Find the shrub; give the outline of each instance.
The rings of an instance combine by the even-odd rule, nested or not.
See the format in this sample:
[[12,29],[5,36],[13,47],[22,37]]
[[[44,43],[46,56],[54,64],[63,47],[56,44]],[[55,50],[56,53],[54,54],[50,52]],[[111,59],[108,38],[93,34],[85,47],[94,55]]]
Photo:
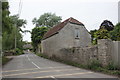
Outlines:
[[120,76],[120,71],[116,71],[112,72],[112,74],[115,74]]
[[94,70],[95,68],[95,70],[99,68],[100,66],[101,68],[101,65],[99,61],[97,60],[91,60],[89,64],[87,65],[88,69],[90,69]]
[[15,51],[16,54],[14,55],[19,55],[24,54],[23,50],[18,48],[16,48]]
[[119,70],[119,66],[114,64],[113,62],[110,62],[107,66],[106,68],[109,70]]

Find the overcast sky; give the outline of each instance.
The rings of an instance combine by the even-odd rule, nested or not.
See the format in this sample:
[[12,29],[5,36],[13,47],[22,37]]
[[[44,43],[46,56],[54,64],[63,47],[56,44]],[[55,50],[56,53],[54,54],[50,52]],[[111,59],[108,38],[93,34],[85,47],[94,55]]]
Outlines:
[[[39,16],[47,12],[55,13],[57,16],[61,16],[62,17],[62,21],[69,18],[70,17],[72,17],[83,23],[85,26],[89,31],[91,30],[98,29],[103,20],[107,20],[105,19],[112,21],[114,25],[118,22],[118,2],[119,0],[101,0],[69,0],[21,0],[22,2],[22,9],[21,13],[20,18],[28,20],[27,21],[26,29],[25,27],[24,30],[30,30],[30,31],[36,26],[32,24],[32,19],[35,17],[39,18]],[[8,0],[10,5],[10,7],[9,9],[11,13],[11,15],[17,14],[18,12],[19,4],[20,0]],[[24,37],[23,38],[24,41],[31,41],[31,36],[28,32],[27,34],[23,34]]]

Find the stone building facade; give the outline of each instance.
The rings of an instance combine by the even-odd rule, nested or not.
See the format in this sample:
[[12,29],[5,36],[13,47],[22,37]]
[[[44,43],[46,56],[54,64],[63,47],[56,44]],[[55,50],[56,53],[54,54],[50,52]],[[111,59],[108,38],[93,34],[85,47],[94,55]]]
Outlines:
[[91,44],[91,37],[87,30],[83,24],[77,20],[73,18],[70,18],[66,20],[56,26],[52,28],[45,34],[41,43],[42,47],[42,53],[49,55],[47,56],[52,56],[53,54],[60,55],[59,52],[59,50],[65,48],[80,47],[85,47]]

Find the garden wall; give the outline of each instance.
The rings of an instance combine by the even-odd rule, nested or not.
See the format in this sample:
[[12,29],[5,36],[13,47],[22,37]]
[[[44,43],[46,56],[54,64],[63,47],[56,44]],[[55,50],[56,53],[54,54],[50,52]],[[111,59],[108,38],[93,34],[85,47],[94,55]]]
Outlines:
[[104,66],[108,65],[111,61],[112,62],[117,65],[120,65],[120,52],[119,48],[120,46],[120,42],[118,41],[114,41],[114,42],[110,40],[102,39],[103,40],[98,40],[98,45],[94,46],[85,47],[83,48],[79,47],[67,48],[60,49],[57,53],[56,51],[57,54],[52,54],[53,58],[54,56],[61,59],[62,60],[74,62],[78,63],[83,64],[85,65],[90,63],[90,61],[95,60],[97,60]]

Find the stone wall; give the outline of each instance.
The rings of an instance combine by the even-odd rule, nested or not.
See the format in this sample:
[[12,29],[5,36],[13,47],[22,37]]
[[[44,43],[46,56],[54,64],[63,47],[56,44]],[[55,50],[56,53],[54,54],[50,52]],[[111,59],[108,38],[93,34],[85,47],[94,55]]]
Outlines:
[[81,47],[77,48],[78,47],[75,48],[61,49],[59,53],[62,55],[59,55],[61,56],[55,55],[61,59],[68,61],[77,62],[75,63],[85,64],[83,65],[90,64],[88,63],[92,60],[97,60],[98,58],[97,53],[98,51],[97,46],[90,46],[92,47],[80,48]]
[[65,48],[63,48],[57,51],[56,54],[52,54],[51,57],[56,57],[62,60],[74,62],[85,65],[90,63],[90,61],[95,60],[97,60],[104,66],[108,65],[110,62],[114,62],[116,65],[120,65],[120,50],[118,49],[120,46],[120,42],[116,41],[112,42],[114,41],[110,40],[102,39],[103,40],[98,40],[98,45],[94,46],[84,47],[83,48],[79,47]]
[[112,44],[113,46],[112,42],[113,44],[112,40],[104,39],[100,39],[102,40],[98,40],[98,59],[102,64],[103,65],[105,66],[109,64],[110,61],[111,63],[112,59],[113,48]]
[[114,41],[106,39],[100,39],[102,40],[98,40],[98,57],[99,61],[101,61],[103,65],[107,65],[111,62],[115,63],[113,64],[115,65],[119,65],[120,67],[120,48],[119,50],[120,46],[120,41]]

